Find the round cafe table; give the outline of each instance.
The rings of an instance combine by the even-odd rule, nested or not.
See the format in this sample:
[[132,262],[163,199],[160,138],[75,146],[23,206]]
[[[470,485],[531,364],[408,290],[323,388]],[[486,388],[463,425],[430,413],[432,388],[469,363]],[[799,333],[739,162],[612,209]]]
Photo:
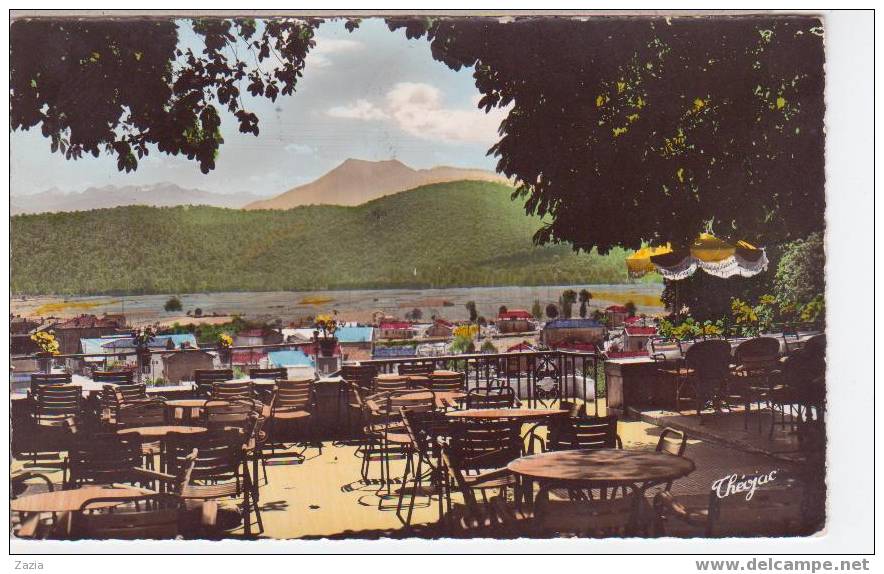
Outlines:
[[631,520],[632,527],[637,524],[639,504],[644,498],[645,491],[649,488],[687,475],[695,470],[695,465],[690,459],[662,452],[614,449],[599,449],[595,450],[578,450],[554,451],[522,457],[510,462],[506,467],[513,473],[520,476],[525,484],[523,491],[530,494],[532,481],[538,482],[540,486],[537,498],[540,503],[548,500],[548,493],[551,488],[561,487],[577,489],[584,488],[606,488],[619,487],[628,488],[634,492],[636,502]]
[[[10,501],[10,507],[12,511],[25,513],[48,512],[58,513],[78,511],[86,501],[96,498],[119,498],[123,499],[152,493],[153,491],[136,487],[103,485],[89,485],[80,488],[39,493],[20,497]],[[109,501],[104,503],[97,504],[95,508],[104,508],[114,506],[113,502]]]
[[446,370],[434,370],[431,374],[431,376],[442,377],[453,377],[462,374],[456,371]]

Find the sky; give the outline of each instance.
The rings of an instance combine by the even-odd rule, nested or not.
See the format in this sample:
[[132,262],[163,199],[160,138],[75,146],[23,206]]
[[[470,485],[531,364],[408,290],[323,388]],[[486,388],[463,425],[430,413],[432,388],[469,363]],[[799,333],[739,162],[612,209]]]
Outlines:
[[[278,97],[275,103],[263,98],[252,98],[242,86],[244,105],[259,116],[260,135],[240,134],[234,117],[225,112],[221,123],[224,140],[214,171],[202,175],[197,162],[152,151],[132,174],[117,171],[115,157],[107,156],[70,161],[50,152],[50,141],[37,128],[11,134],[11,195],[20,196],[54,189],[69,192],[108,185],[143,185],[164,182],[221,193],[250,193],[272,196],[313,180],[350,158],[373,160],[397,159],[416,169],[441,165],[493,169],[497,160],[486,156],[487,149],[497,140],[497,127],[505,114],[497,109],[488,114],[476,107],[479,97],[469,68],[456,72],[432,58],[427,39],[407,40],[403,31],[390,32],[382,20],[368,19],[353,34],[346,31],[342,21],[325,22],[317,31],[315,48],[308,55],[303,76],[297,83],[295,95]],[[186,46],[194,42],[194,34],[185,25],[179,33],[179,45]]]

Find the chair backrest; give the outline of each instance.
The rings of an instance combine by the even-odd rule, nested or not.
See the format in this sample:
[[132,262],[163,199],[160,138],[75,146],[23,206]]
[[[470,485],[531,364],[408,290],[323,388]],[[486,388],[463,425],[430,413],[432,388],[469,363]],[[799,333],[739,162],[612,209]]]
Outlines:
[[547,444],[547,450],[595,449],[610,448],[623,448],[617,433],[617,416],[606,416],[604,417],[593,417],[579,418],[561,417],[551,424]]
[[825,334],[818,334],[807,339],[804,345],[803,352],[806,358],[814,368],[818,370],[820,375],[825,374],[826,352],[827,342]]
[[94,371],[92,374],[92,380],[96,382],[106,383],[125,384],[125,385],[132,384],[134,379],[134,372],[129,370],[125,371]]
[[255,368],[249,369],[249,378],[254,379],[267,379],[275,381],[278,380],[286,379],[288,375],[288,369],[284,368]]
[[652,355],[660,354],[667,355],[675,355],[679,356],[683,354],[681,345],[679,341],[671,339],[659,337],[651,337],[649,340],[649,346]]
[[731,347],[728,341],[720,339],[712,339],[694,343],[687,351],[685,358],[687,367],[693,369],[702,383],[717,381],[728,375],[731,357]]
[[442,412],[434,410],[411,410],[404,408],[400,408],[399,414],[402,422],[415,448],[422,454],[430,453],[437,445],[435,437],[447,435],[448,421]]
[[461,373],[451,374],[443,374],[435,375],[431,373],[429,376],[430,383],[429,388],[434,391],[439,392],[443,392],[464,391],[466,387],[465,378],[465,374]]
[[663,429],[658,440],[655,451],[660,452],[664,452],[678,456],[683,456],[685,452],[688,438],[687,433],[668,427]]
[[434,368],[433,364],[428,362],[420,362],[418,363],[402,363],[398,365],[397,370],[398,374],[404,377],[409,375],[422,376],[428,376],[433,372]]
[[384,411],[390,414],[399,413],[401,409],[417,412],[426,412],[436,410],[435,399],[435,395],[432,391],[426,390],[419,391],[398,391],[390,392],[386,394],[385,406]]
[[[179,497],[166,493],[152,493],[128,498],[98,497],[87,500],[80,506],[80,512],[72,514],[71,531],[73,538],[92,539],[120,539],[127,540],[150,539],[175,539],[179,534],[179,524],[182,502]],[[116,503],[107,508],[109,502]]]
[[167,410],[164,401],[160,400],[149,400],[121,405],[117,411],[116,416],[116,423],[119,428],[126,428],[160,426],[167,424],[167,420],[166,416]]
[[309,410],[314,405],[314,381],[311,379],[301,379],[297,380],[278,380],[272,401],[272,408],[275,410]]
[[239,399],[221,400],[211,399],[206,401],[202,411],[203,424],[211,430],[231,429],[250,430],[254,422],[251,417],[258,415],[258,407],[255,401],[248,399]]
[[255,384],[251,381],[228,381],[224,382],[213,382],[211,385],[211,391],[210,395],[212,399],[222,400],[243,399],[251,399],[255,397]]
[[[188,484],[195,482],[235,480],[241,485],[242,472],[245,456],[242,446],[248,439],[247,434],[234,430],[216,430],[196,435],[170,435],[166,441],[168,470],[170,474],[181,477],[185,474],[187,467],[192,465]],[[197,453],[196,458],[191,458],[195,449]]]
[[46,385],[38,388],[35,405],[35,415],[38,425],[41,421],[79,416],[82,412],[83,406],[83,399],[81,387],[69,385]]
[[443,445],[441,448],[441,457],[450,478],[453,479],[454,483],[463,496],[468,512],[473,515],[480,515],[479,507],[472,488],[469,485],[465,477],[465,468],[457,450],[450,445]]
[[400,391],[407,390],[410,386],[408,378],[404,376],[384,376],[374,378],[374,390],[373,388],[374,393]]
[[464,471],[475,471],[486,469],[501,468],[522,455],[523,445],[521,434],[522,422],[514,420],[481,420],[465,418],[456,420],[449,425],[451,436],[451,451],[458,461],[459,468]]
[[496,386],[494,387],[489,387],[473,389],[468,392],[465,401],[465,407],[468,409],[486,409],[511,408],[515,406],[517,402],[514,390],[508,386]]
[[374,365],[343,365],[341,371],[341,377],[348,383],[355,384],[360,388],[369,392],[373,387],[373,381],[377,373],[377,367]]
[[36,396],[37,391],[40,387],[52,385],[54,386],[71,384],[72,380],[72,375],[67,373],[34,373],[31,375],[30,390],[32,396]]
[[121,403],[128,403],[136,401],[140,401],[150,399],[146,391],[146,384],[117,384],[114,389]]
[[227,381],[233,379],[233,373],[232,369],[198,369],[194,371],[193,376],[198,392],[203,395],[207,395],[210,391],[213,382]]
[[137,437],[121,437],[115,434],[93,435],[76,433],[68,452],[69,483],[74,484],[92,483],[101,484],[124,483],[140,480],[132,476],[132,469],[142,465],[142,456],[141,440]]
[[770,337],[758,337],[744,341],[738,345],[734,352],[734,356],[738,365],[740,365],[742,370],[750,373],[758,371],[766,371],[776,367],[779,359],[779,354],[780,348],[779,341]]

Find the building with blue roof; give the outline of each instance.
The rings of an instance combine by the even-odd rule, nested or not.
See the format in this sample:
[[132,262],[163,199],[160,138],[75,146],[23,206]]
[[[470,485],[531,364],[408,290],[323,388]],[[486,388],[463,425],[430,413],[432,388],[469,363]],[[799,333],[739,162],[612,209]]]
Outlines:
[[285,367],[283,368],[303,366],[313,367],[314,363],[312,358],[300,350],[280,350],[276,351],[271,351],[267,353],[269,367],[276,368]]
[[335,337],[338,339],[339,343],[345,344],[362,343],[369,343],[372,341],[374,328],[370,326],[340,326],[335,332]]

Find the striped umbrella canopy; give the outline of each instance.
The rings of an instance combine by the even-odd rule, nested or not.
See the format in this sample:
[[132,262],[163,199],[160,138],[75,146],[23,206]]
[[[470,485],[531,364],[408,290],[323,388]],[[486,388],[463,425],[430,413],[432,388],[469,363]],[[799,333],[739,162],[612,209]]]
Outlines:
[[735,276],[751,277],[767,269],[769,262],[764,248],[758,248],[744,241],[732,244],[720,239],[709,233],[702,233],[689,249],[673,250],[670,244],[663,246],[642,248],[627,258],[627,268],[631,277],[640,277],[650,272],[658,272],[665,278],[671,280],[679,280],[689,277],[699,269],[711,275],[722,278],[727,278]]

